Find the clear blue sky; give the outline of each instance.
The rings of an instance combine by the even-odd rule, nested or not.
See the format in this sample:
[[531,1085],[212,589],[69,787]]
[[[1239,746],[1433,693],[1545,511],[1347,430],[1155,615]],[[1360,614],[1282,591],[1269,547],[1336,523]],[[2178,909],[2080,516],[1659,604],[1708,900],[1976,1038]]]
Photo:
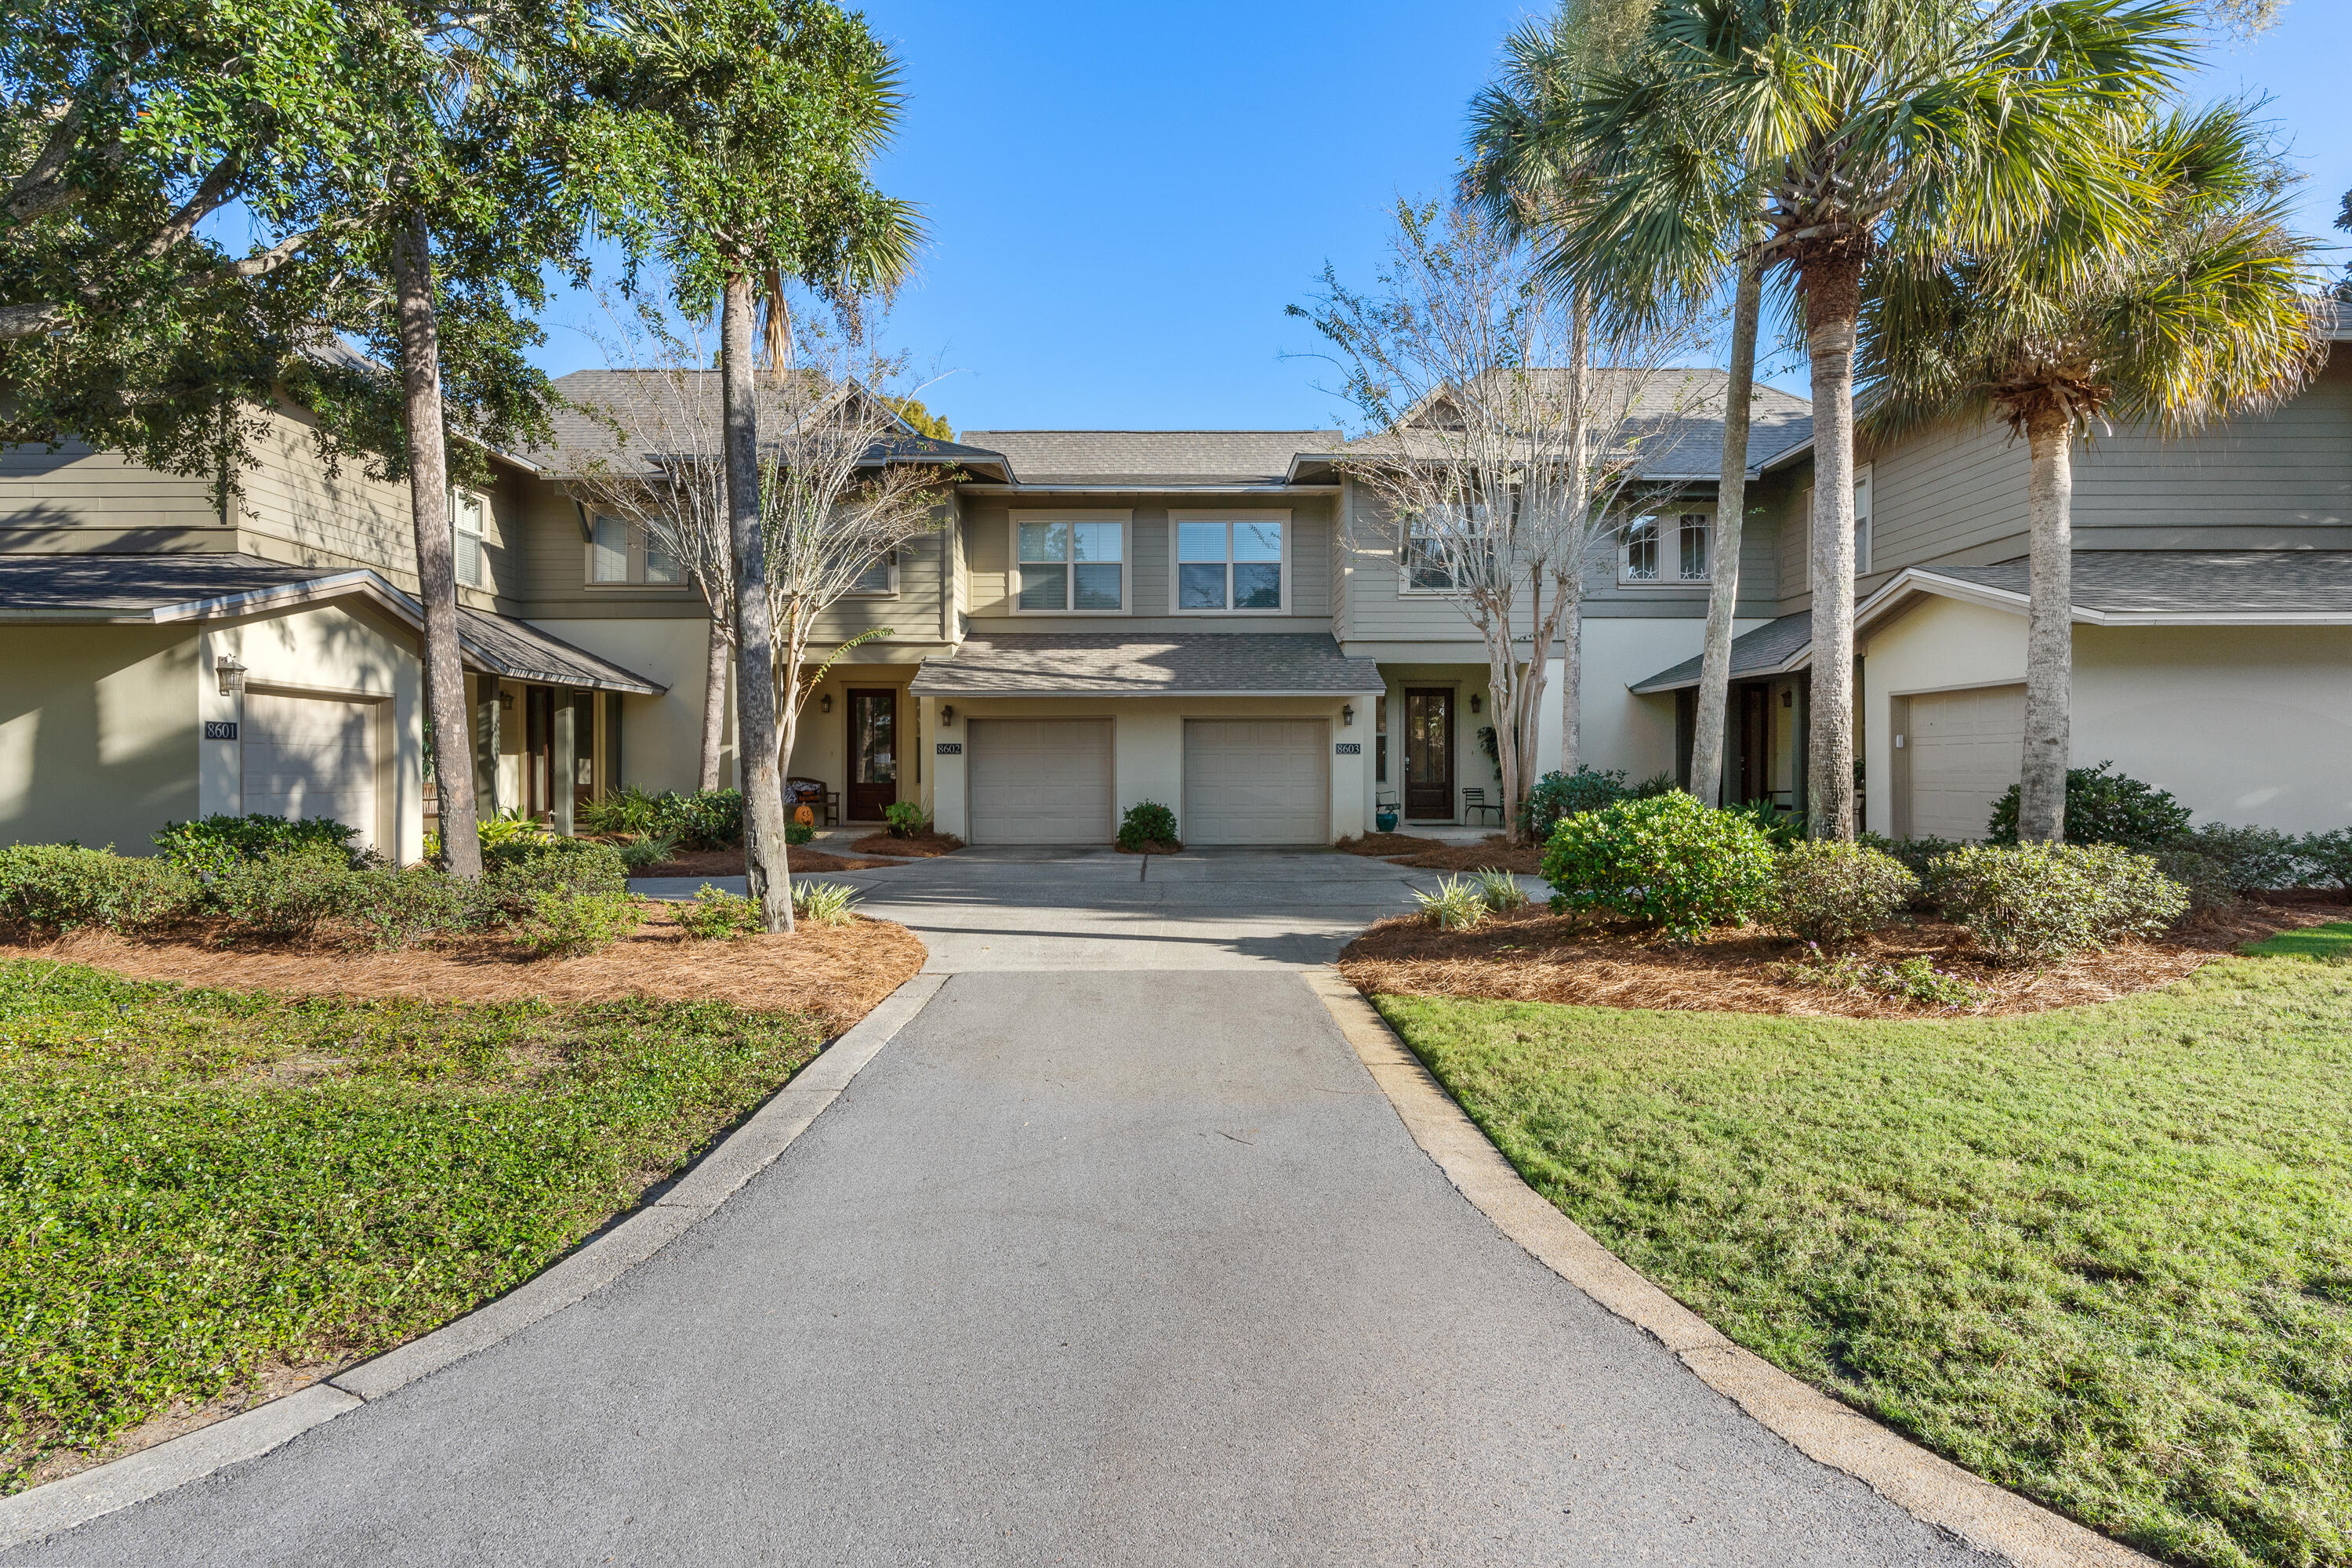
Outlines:
[[[1315,387],[1335,378],[1326,363],[1282,355],[1313,350],[1313,335],[1282,309],[1306,298],[1327,258],[1349,281],[1370,283],[1393,195],[1441,193],[1457,165],[1465,108],[1527,4],[1308,0],[1147,6],[1024,0],[874,0],[868,22],[899,50],[908,98],[901,137],[877,171],[883,188],[920,205],[932,238],[920,278],[894,314],[894,337],[944,376],[925,395],[957,427],[1293,427],[1329,423],[1339,402]],[[2292,0],[2276,27],[2252,44],[2219,48],[2203,78],[2209,93],[2262,95],[2309,180],[2297,193],[2311,232],[2345,241],[2330,226],[2352,177],[2352,100],[2341,66],[2352,57],[2352,3]],[[593,323],[595,310],[575,299],[551,310],[544,363],[558,373],[604,361],[572,322]],[[1782,363],[1773,378],[1801,391],[1802,368]]]

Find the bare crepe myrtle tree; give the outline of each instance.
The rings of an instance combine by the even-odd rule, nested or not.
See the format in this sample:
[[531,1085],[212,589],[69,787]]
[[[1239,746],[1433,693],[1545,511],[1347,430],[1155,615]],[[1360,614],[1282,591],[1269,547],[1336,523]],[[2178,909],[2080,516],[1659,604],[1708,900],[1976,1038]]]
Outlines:
[[586,510],[619,520],[642,536],[678,580],[694,587],[710,618],[698,777],[702,790],[719,788],[726,724],[728,676],[736,643],[734,569],[725,488],[724,426],[713,345],[706,342],[702,324],[691,318],[676,322],[648,303],[625,315],[614,310],[614,327],[603,344],[608,363],[626,375],[609,398],[573,405],[598,431],[597,447],[566,487]]
[[1348,444],[1343,466],[1387,518],[1386,530],[1348,541],[1358,553],[1393,554],[1412,586],[1452,601],[1477,630],[1486,649],[1507,832],[1518,832],[1521,805],[1540,765],[1535,753],[1548,664],[1559,644],[1564,675],[1562,768],[1575,768],[1584,566],[1612,534],[1618,511],[1636,481],[1641,451],[1699,391],[1690,373],[1675,366],[1696,348],[1692,322],[1597,335],[1591,312],[1540,284],[1527,252],[1475,209],[1398,202],[1388,258],[1370,293],[1349,289],[1327,266],[1312,307],[1291,307],[1323,333],[1346,375],[1341,392],[1364,417],[1365,432]]
[[[905,359],[871,347],[870,301],[848,301],[833,310],[834,330],[803,314],[802,328],[785,342],[793,362],[771,367],[761,383],[760,482],[766,596],[772,629],[780,763],[792,757],[803,707],[824,668],[858,642],[892,636],[891,627],[867,627],[844,642],[828,644],[826,622],[835,606],[892,563],[899,550],[944,527],[952,471],[936,454],[937,443],[914,433],[887,397],[904,377]],[[807,668],[813,652],[823,656],[814,672]],[[783,891],[789,908],[789,870]]]

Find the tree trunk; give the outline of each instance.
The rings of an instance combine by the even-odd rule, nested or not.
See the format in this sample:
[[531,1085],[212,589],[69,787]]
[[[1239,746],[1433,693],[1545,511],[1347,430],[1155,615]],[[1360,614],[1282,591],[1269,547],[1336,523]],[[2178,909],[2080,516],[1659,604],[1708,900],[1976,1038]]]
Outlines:
[[2063,841],[2065,782],[2071,758],[2071,423],[2062,411],[2036,413],[2026,426],[2032,464],[2027,503],[2030,531],[2030,599],[2027,651],[2027,682],[2018,822],[2021,842]]
[[1562,669],[1562,712],[1561,772],[1573,775],[1580,763],[1580,691],[1582,617],[1581,605],[1582,574],[1580,558],[1575,572],[1565,587],[1571,600],[1564,612],[1560,641]]
[[721,618],[712,616],[709,637],[698,782],[698,788],[708,793],[719,787],[726,709],[726,692],[731,648]]
[[429,231],[420,216],[404,217],[393,249],[413,524],[424,626],[422,642],[425,707],[435,738],[441,867],[452,876],[478,880],[482,868],[472,745],[457,627],[457,605]]
[[777,734],[772,626],[765,583],[765,549],[761,533],[757,413],[754,384],[753,303],[751,280],[739,273],[725,283],[721,324],[722,393],[727,503],[735,572],[738,669],[738,751],[744,801],[744,836],[748,894],[761,905],[765,930],[789,933],[793,924]]
[[1808,818],[1814,837],[1852,841],[1856,833],[1853,763],[1853,639],[1855,538],[1853,386],[1861,261],[1839,256],[1807,267],[1803,279],[1814,423],[1814,494],[1811,571],[1811,710],[1808,751]]
[[[1579,763],[1580,704],[1581,607],[1588,527],[1578,527],[1560,587],[1568,601],[1563,607],[1562,652],[1562,721],[1559,771],[1573,775]],[[1574,500],[1581,507],[1590,505],[1588,416],[1591,374],[1590,303],[1580,289],[1570,299],[1570,395],[1569,416],[1571,423],[1568,458]]]
[[1751,408],[1756,341],[1760,306],[1761,264],[1752,257],[1741,264],[1734,306],[1716,523],[1710,551],[1710,594],[1702,654],[1689,791],[1705,805],[1719,805],[1727,724],[1727,699],[1745,507],[1745,471]]

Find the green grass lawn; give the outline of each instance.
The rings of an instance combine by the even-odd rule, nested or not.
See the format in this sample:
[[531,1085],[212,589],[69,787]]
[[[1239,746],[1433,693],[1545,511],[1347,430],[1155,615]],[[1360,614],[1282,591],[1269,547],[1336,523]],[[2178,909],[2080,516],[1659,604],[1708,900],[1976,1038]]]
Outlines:
[[378,1351],[435,1327],[532,1275],[632,1202],[648,1176],[672,1170],[813,1058],[821,1036],[807,1021],[719,1005],[635,1002],[575,1006],[295,1000],[134,982],[87,968],[40,961],[0,961],[0,1491],[17,1489],[45,1452],[88,1449],[180,1400],[201,1405],[272,1362],[303,1363]]
[[2156,1555],[2185,1564],[2352,1563],[2352,966],[2294,956],[2220,961],[2178,984],[2105,1005],[2004,1019],[1911,1024],[1381,997],[1379,1007],[1536,1189],[1737,1342],[1964,1465]]

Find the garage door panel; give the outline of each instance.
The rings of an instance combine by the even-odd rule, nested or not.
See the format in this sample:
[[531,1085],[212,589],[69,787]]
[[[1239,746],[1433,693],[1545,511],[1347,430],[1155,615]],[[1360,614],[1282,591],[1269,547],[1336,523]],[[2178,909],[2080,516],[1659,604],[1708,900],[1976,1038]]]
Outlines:
[[1911,697],[1906,744],[1910,783],[1910,830],[1913,836],[1981,840],[1986,835],[1993,803],[2020,779],[2024,710],[2024,687],[2010,686]]
[[373,845],[377,837],[376,703],[262,693],[246,695],[240,727],[241,809],[245,814],[299,818],[325,816],[357,828],[362,844]]
[[971,841],[976,844],[1100,844],[1112,837],[1112,728],[1108,720],[986,719],[969,721],[966,761]]
[[1319,719],[1190,720],[1185,724],[1183,836],[1188,843],[1205,845],[1305,844],[1327,841],[1328,764],[1324,755],[1328,722]]

